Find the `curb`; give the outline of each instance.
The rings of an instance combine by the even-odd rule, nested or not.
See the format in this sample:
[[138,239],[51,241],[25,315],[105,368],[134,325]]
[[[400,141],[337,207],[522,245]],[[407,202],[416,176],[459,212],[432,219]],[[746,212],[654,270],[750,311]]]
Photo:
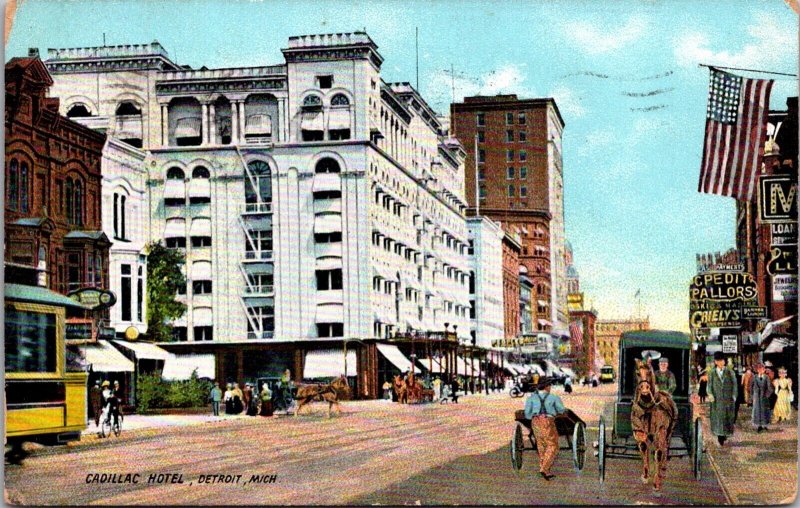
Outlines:
[[711,465],[718,483],[720,486],[726,499],[727,504],[735,505],[739,502],[734,500],[732,495],[731,495],[727,486],[723,480],[722,474],[717,465],[712,453],[706,451],[706,455]]

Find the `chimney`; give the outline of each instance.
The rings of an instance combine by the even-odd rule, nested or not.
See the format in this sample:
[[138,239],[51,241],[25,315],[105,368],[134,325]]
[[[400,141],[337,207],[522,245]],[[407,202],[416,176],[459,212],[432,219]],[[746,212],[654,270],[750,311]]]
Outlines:
[[37,48],[29,48],[28,53],[28,57],[31,58],[39,58],[39,49]]

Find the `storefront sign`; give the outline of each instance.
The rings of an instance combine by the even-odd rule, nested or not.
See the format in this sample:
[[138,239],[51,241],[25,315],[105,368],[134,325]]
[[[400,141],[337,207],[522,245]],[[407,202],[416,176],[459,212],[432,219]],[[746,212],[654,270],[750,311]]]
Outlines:
[[760,221],[763,223],[782,222],[792,221],[797,215],[797,190],[795,179],[788,175],[765,175],[759,177],[758,197]]
[[750,306],[742,306],[742,317],[745,319],[759,319],[767,317],[767,307]]
[[727,334],[721,336],[722,346],[722,352],[726,354],[738,354],[738,336],[733,334]]
[[690,328],[737,328],[741,327],[742,312],[741,307],[741,302],[737,301],[733,302],[702,300],[692,300],[690,303]]
[[796,246],[798,242],[798,227],[797,222],[782,222],[780,223],[775,223],[771,224],[771,245],[777,246],[778,245],[792,245]]
[[767,272],[771,275],[793,274],[797,273],[797,247],[794,245],[772,245],[770,248],[770,258],[766,265]]
[[798,278],[796,274],[781,274],[772,277],[772,285],[773,301],[778,302],[782,302],[797,301],[798,293]]
[[90,319],[69,318],[65,323],[66,341],[84,342],[93,341],[94,339],[94,332],[93,321]]
[[757,298],[757,288],[753,276],[748,273],[724,272],[711,272],[695,276],[690,287],[690,300],[696,301],[711,300],[720,301],[751,300]]
[[112,306],[116,303],[116,296],[111,291],[95,288],[84,288],[68,293],[69,297],[92,310],[100,310],[108,308]]
[[103,326],[98,328],[98,339],[107,340],[113,340],[116,336],[116,330],[112,327]]
[[691,330],[696,342],[707,342],[710,337],[710,330],[706,328],[695,328]]

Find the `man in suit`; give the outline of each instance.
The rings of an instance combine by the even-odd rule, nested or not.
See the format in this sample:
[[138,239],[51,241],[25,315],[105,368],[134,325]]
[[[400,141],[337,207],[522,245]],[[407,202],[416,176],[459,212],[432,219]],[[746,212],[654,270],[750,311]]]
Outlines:
[[773,393],[773,385],[769,377],[766,373],[764,364],[759,363],[755,366],[757,374],[753,378],[751,382],[752,418],[753,425],[757,428],[757,432],[761,432],[767,430],[767,426],[770,422],[771,418],[770,409],[770,398]]
[[536,390],[527,400],[525,406],[525,417],[531,420],[532,429],[536,440],[537,449],[540,459],[540,475],[549,482],[554,476],[550,471],[559,451],[558,434],[554,418],[559,414],[564,413],[566,410],[559,396],[550,393],[550,388],[552,384],[552,379],[543,376],[536,385]]
[[708,374],[708,391],[710,402],[710,420],[712,432],[717,436],[720,446],[724,445],[725,440],[734,433],[734,429],[736,410],[736,401],[738,389],[736,377],[732,369],[728,368],[722,352],[716,352],[714,356],[714,366]]

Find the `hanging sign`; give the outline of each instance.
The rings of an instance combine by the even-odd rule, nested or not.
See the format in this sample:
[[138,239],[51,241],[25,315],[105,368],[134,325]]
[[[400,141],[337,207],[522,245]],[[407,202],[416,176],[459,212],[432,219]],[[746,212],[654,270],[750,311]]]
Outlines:
[[745,319],[759,319],[767,317],[767,307],[751,306],[742,306],[742,317]]
[[798,240],[798,226],[797,222],[780,222],[780,223],[771,223],[771,245],[775,246],[792,245],[797,246]]
[[796,274],[782,274],[773,276],[772,281],[772,285],[773,301],[778,302],[782,302],[797,301],[798,293],[798,278]]
[[798,266],[797,263],[797,245],[772,245],[770,248],[770,258],[766,265],[767,271],[770,275],[796,274]]
[[69,293],[68,296],[72,299],[83,305],[91,310],[99,310],[106,309],[112,306],[116,303],[116,297],[114,293],[110,291],[97,288],[83,288]]
[[764,175],[759,177],[758,196],[760,223],[789,222],[797,218],[797,194],[796,179],[788,175]]

